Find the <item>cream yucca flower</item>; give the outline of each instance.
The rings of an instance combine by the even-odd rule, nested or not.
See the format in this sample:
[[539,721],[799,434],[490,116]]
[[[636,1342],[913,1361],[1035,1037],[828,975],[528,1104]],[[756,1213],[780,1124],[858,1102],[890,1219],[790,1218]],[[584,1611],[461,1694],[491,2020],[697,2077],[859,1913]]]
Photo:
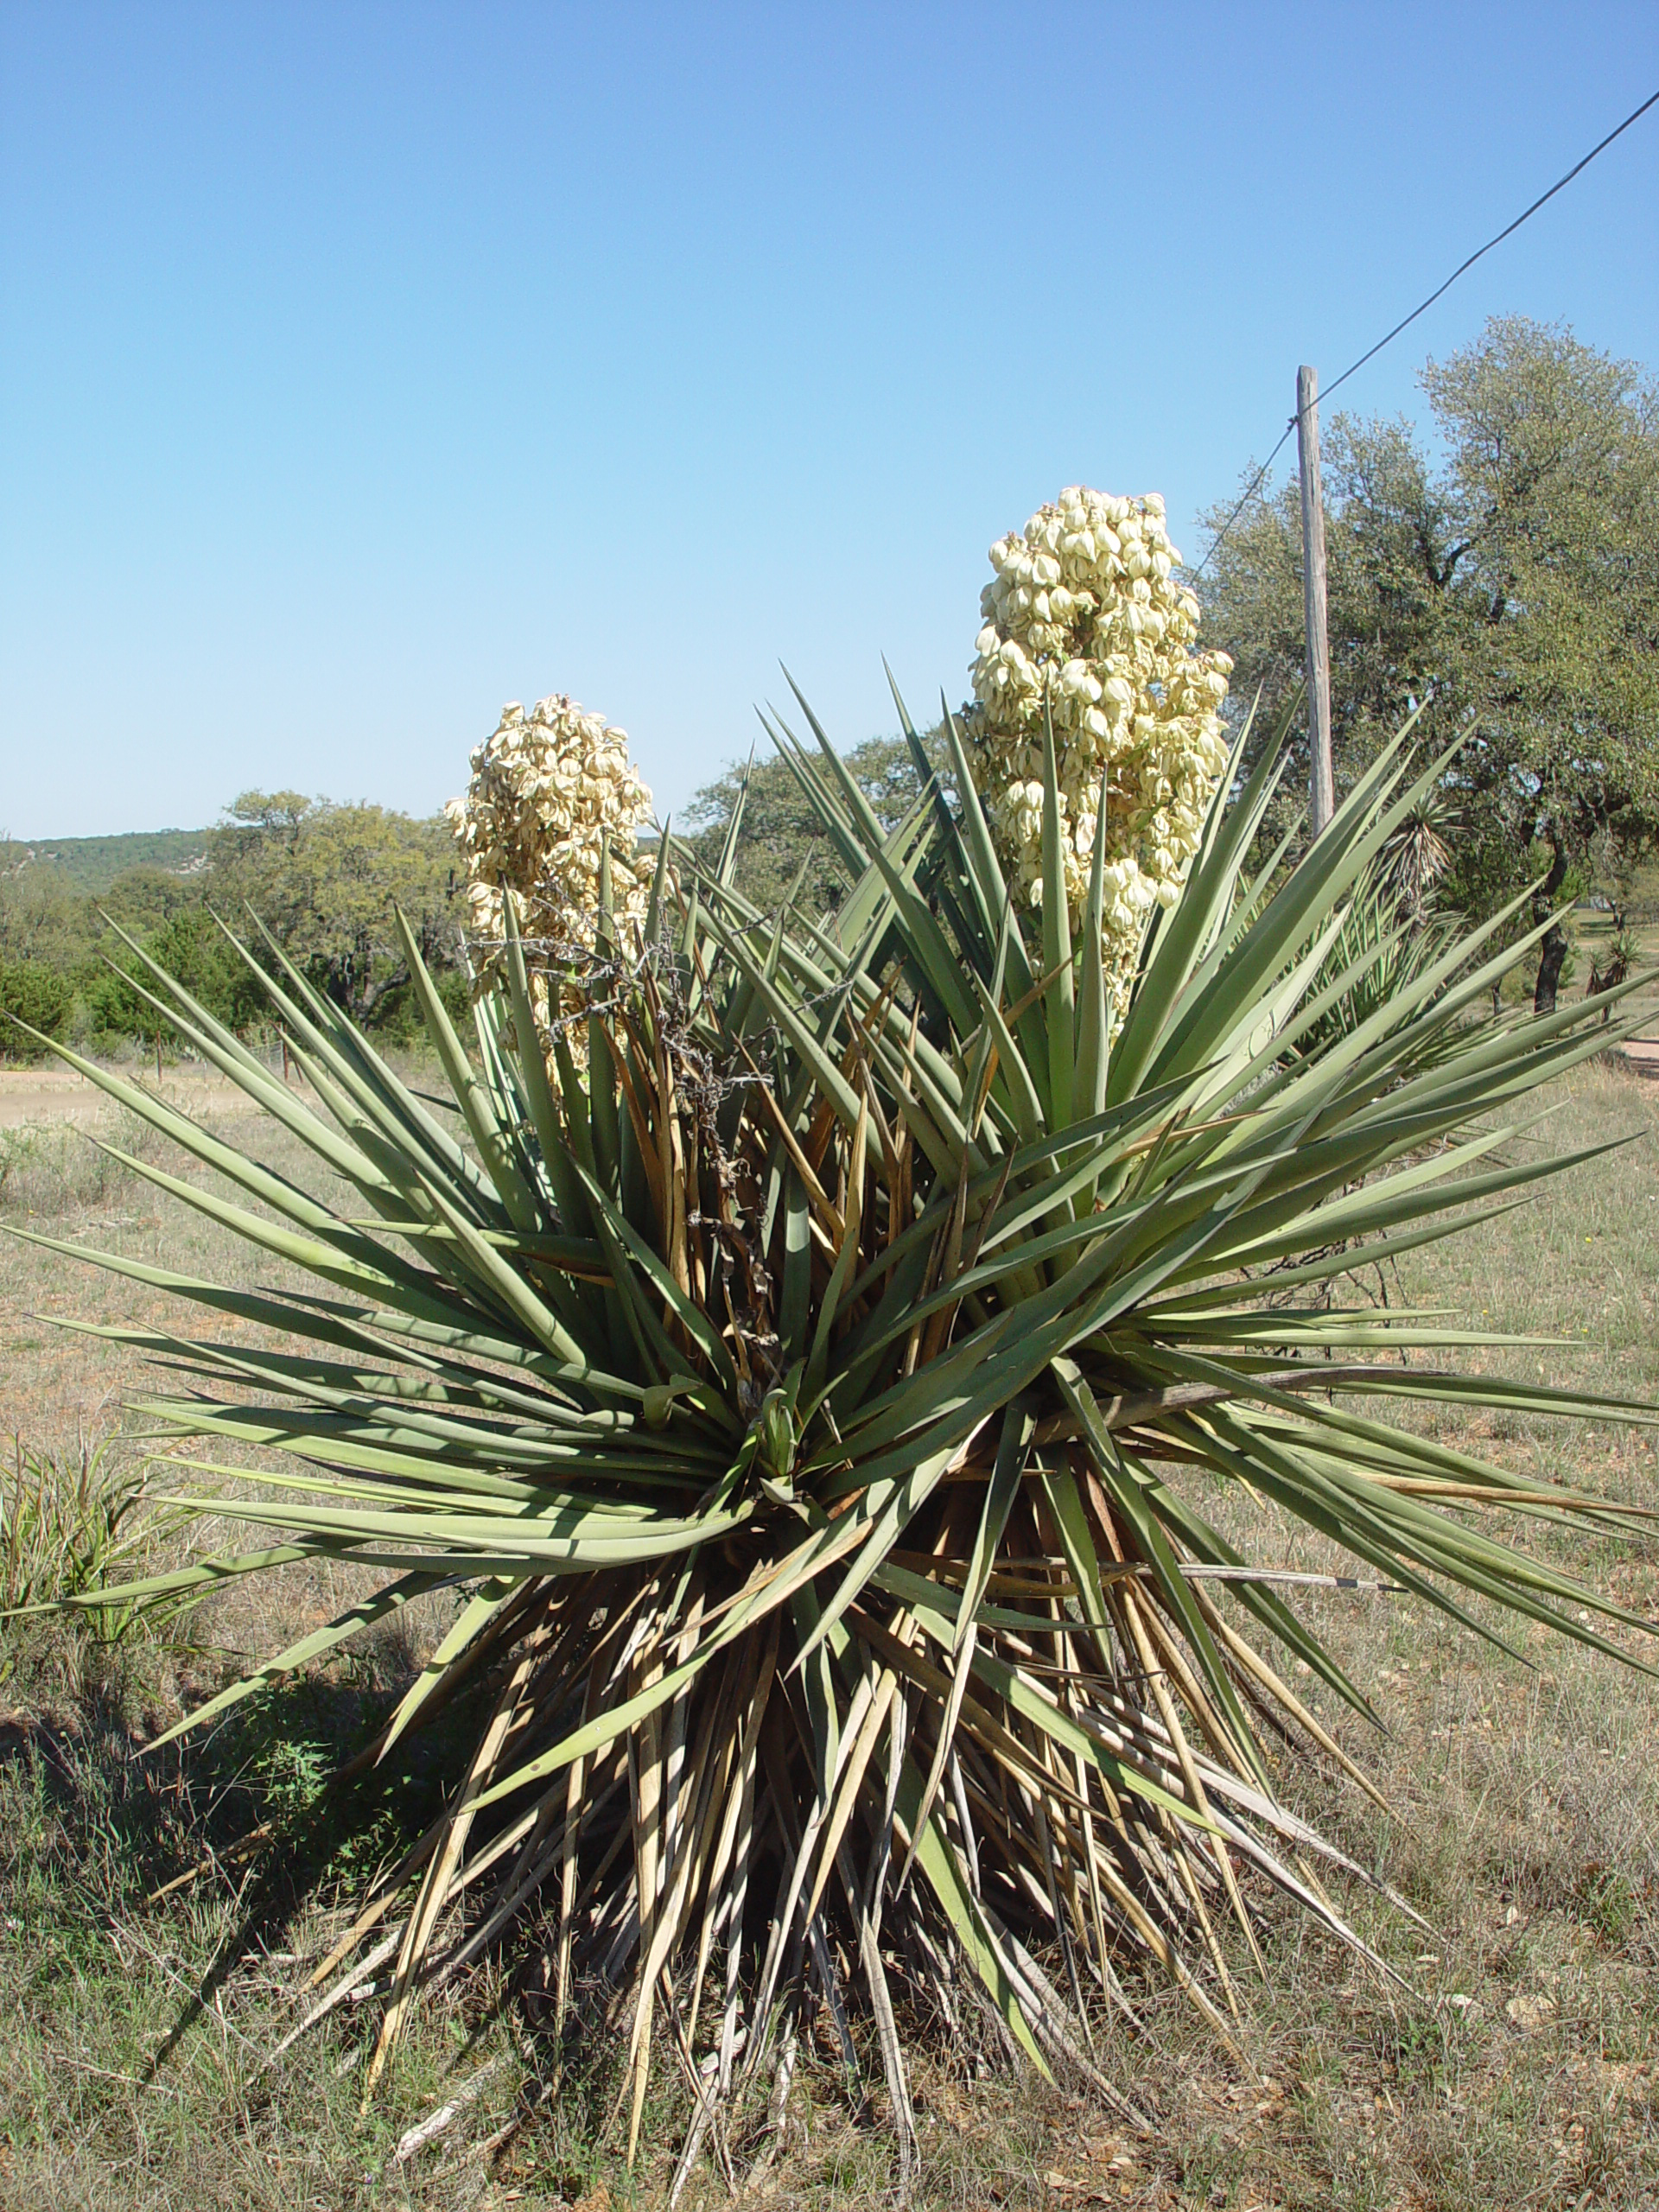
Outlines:
[[1105,806],[1105,961],[1118,1013],[1123,1012],[1141,929],[1153,906],[1173,904],[1200,838],[1203,819],[1228,756],[1220,713],[1232,664],[1225,653],[1197,652],[1198,600],[1173,578],[1180,559],[1167,536],[1161,498],[1115,498],[1075,486],[989,549],[995,579],[984,588],[974,677],[975,775],[1017,897],[1038,906],[1042,897],[1043,737],[1046,702],[1053,723],[1068,902],[1076,922],[1086,894],[1100,807]]
[[498,728],[471,754],[471,776],[466,797],[449,801],[444,811],[466,859],[470,929],[483,976],[498,969],[504,932],[503,893],[516,893],[522,933],[535,950],[531,963],[538,1014],[548,1018],[548,969],[575,964],[595,946],[602,854],[609,852],[614,914],[622,945],[631,948],[635,927],[644,924],[649,900],[649,877],[635,859],[637,831],[651,817],[652,798],[629,757],[626,734],[563,695],[554,695],[526,711],[518,702],[504,706]]

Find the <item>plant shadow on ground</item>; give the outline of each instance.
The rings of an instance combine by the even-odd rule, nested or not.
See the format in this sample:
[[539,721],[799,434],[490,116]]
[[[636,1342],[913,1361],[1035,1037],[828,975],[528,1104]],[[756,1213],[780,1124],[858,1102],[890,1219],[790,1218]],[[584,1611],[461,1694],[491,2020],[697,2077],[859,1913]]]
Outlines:
[[[660,2203],[690,2113],[677,2087],[654,2091],[634,2176],[620,2161],[620,2042],[602,2025],[607,1992],[581,1991],[563,2056],[523,1991],[540,1930],[423,2013],[366,2114],[358,2108],[377,2006],[347,2007],[267,2069],[264,2059],[299,2018],[299,1986],[365,1882],[436,1807],[449,1745],[418,1738],[391,1779],[337,1793],[327,1776],[370,1737],[399,1680],[385,1662],[293,1681],[239,1707],[196,1745],[142,1750],[173,1704],[154,1649],[90,1650],[55,1629],[11,1651],[0,1764],[0,1949],[12,2045],[0,2101],[0,2202],[76,2207],[449,2205]],[[1156,2134],[1140,2137],[1093,2097],[1008,2072],[988,2042],[935,2048],[917,2066],[921,2203],[938,2205],[1387,2208],[1649,2206],[1658,2202],[1659,1909],[1652,1873],[1652,1787],[1619,1685],[1589,1663],[1537,1680],[1483,1656],[1454,1630],[1412,1641],[1395,1740],[1382,1757],[1410,1824],[1395,1831],[1346,1808],[1347,1842],[1435,1923],[1434,1934],[1351,1898],[1360,1927],[1418,1993],[1386,1987],[1287,1913],[1268,1919],[1265,1983],[1235,1959],[1244,2013],[1236,2065],[1172,1995],[1148,1995],[1143,2035],[1096,2021],[1104,2071],[1154,2113]],[[879,2058],[862,2048],[849,2086],[826,2019],[810,2035],[758,2201],[856,2208],[892,2197]],[[400,2165],[397,2144],[482,2074],[484,2086],[452,2128]],[[1356,1639],[1386,1673],[1392,1626],[1352,1603]],[[1467,1740],[1434,1771],[1402,1769],[1444,1731]],[[693,2176],[688,2207],[728,2201],[713,2166]],[[752,2159],[764,2136],[764,2104],[736,2149]]]
[[[372,1663],[296,1679],[245,1701],[198,1741],[146,1749],[176,1706],[172,1656],[143,1642],[101,1649],[56,1624],[11,1631],[0,1656],[0,1980],[12,2032],[11,2060],[0,2083],[0,2205],[309,2208],[482,2202],[644,2203],[659,2199],[691,2113],[688,2094],[673,2083],[652,2088],[639,2166],[626,2172],[616,2124],[626,2039],[607,2014],[615,1992],[581,1989],[562,2038],[533,1991],[546,1961],[540,1928],[528,1925],[511,1954],[457,1981],[451,2003],[423,2011],[366,2112],[359,2107],[378,2006],[349,2005],[276,2061],[264,2062],[300,2017],[303,1977],[373,1878],[435,1815],[469,1719],[460,1701],[438,1729],[408,1738],[387,1771],[339,1789],[330,1777],[372,1738],[410,1669]],[[880,2056],[861,2038],[853,2082],[823,2023],[806,2039],[783,2124],[769,2134],[763,2088],[741,2150],[777,2170],[766,2197],[791,2199],[804,2172],[814,2202],[853,2204],[883,2199],[891,2183]],[[922,2201],[1040,2202],[1046,2103],[992,2069],[988,2040],[918,2074],[918,2120],[933,2152]],[[461,2084],[483,2078],[459,2139],[402,2164],[395,2147]],[[698,2175],[683,2202],[727,2195],[716,2177]]]

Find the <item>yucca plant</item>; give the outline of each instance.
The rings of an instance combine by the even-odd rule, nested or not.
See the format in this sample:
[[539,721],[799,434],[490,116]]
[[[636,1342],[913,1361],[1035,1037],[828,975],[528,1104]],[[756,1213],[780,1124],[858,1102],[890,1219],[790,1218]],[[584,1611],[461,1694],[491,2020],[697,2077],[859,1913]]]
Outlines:
[[[1161,1973],[1226,2034],[1229,1938],[1275,1889],[1363,1952],[1320,1877],[1363,1875],[1294,1809],[1298,1773],[1321,1760],[1373,1789],[1286,1676],[1287,1654],[1360,1715],[1373,1709],[1298,1612],[1280,1553],[1248,1560],[1205,1517],[1217,1484],[1248,1492],[1345,1548],[1364,1570],[1492,1637],[1504,1615],[1614,1651],[1596,1625],[1644,1624],[1491,1529],[1495,1512],[1637,1529],[1636,1516],[1389,1421],[1388,1402],[1598,1419],[1643,1408],[1456,1367],[1470,1337],[1440,1316],[1333,1305],[1346,1272],[1491,1217],[1553,1168],[1507,1151],[1525,1095],[1607,1045],[1606,1006],[1491,1019],[1491,980],[1541,932],[1488,961],[1509,915],[1392,966],[1388,931],[1327,967],[1357,886],[1446,769],[1389,747],[1300,859],[1251,864],[1278,760],[1224,775],[1179,900],[1153,912],[1121,1022],[1102,963],[1103,827],[1076,938],[1065,894],[1053,742],[1046,747],[1040,918],[1019,918],[976,790],[967,741],[947,715],[944,785],[905,718],[925,791],[910,818],[887,835],[831,748],[774,732],[854,885],[833,914],[759,913],[733,888],[741,805],[712,871],[663,842],[645,925],[623,943],[603,873],[594,944],[557,954],[560,991],[543,992],[508,899],[500,969],[463,1040],[408,940],[404,946],[454,1111],[440,1114],[269,944],[270,997],[311,1091],[293,1092],[135,947],[152,1005],[354,1196],[329,1205],[116,1075],[73,1063],[214,1173],[215,1186],[129,1164],[313,1285],[229,1290],[112,1255],[99,1262],[195,1306],[217,1334],[117,1331],[184,1378],[137,1409],[162,1430],[270,1451],[255,1496],[213,1486],[196,1502],[279,1538],[140,1586],[154,1594],[321,1556],[374,1568],[381,1587],[192,1716],[196,1726],[427,1591],[455,1592],[454,1623],[383,1729],[376,1752],[467,1697],[479,1716],[448,1802],[315,1969],[308,2020],[385,1976],[374,2080],[417,1992],[443,1985],[539,1902],[554,2018],[602,1985],[626,2042],[630,2155],[654,2056],[683,2071],[693,2098],[681,2177],[739,2090],[783,2095],[805,2007],[821,2005],[849,2058],[873,2035],[906,2170],[914,2150],[899,2018],[953,2022],[975,2004],[1034,2065],[1090,2069],[1090,2013]],[[1330,1000],[1385,965],[1392,988],[1362,1019],[1332,1023]]]

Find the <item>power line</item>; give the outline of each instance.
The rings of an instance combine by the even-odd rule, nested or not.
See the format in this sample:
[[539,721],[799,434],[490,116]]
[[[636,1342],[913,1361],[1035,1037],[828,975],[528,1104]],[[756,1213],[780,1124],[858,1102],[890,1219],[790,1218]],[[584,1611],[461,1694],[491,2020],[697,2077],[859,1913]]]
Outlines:
[[1656,91],[1576,164],[1510,224],[1465,259],[1439,288],[1320,392],[1325,398],[1418,318],[1481,257],[1509,237],[1572,181],[1630,126],[1659,101],[1659,91]]
[[[1442,283],[1327,385],[1319,396],[1325,399],[1433,306],[1477,261],[1519,229],[1527,220],[1580,175],[1601,153],[1652,107],[1659,104],[1659,91],[1656,91],[1563,175],[1512,221],[1464,260]],[[1194,575],[1201,574],[1262,481],[1300,419],[1300,410],[1291,416],[1277,442],[1216,536]]]
[[1195,576],[1202,573],[1270,470],[1274,462],[1296,426],[1297,416],[1294,415],[1277,442],[1218,531],[1203,559],[1193,572]]

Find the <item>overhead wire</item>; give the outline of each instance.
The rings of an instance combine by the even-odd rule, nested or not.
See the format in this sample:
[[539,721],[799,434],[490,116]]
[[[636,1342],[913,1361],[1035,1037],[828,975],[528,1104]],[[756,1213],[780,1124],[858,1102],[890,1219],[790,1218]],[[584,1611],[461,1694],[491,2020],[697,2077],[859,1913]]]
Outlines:
[[[1469,256],[1437,288],[1332,381],[1318,397],[1326,398],[1439,300],[1473,264],[1516,232],[1659,101],[1657,89],[1514,219]],[[1268,474],[1278,455],[1300,421],[1303,411],[1300,407],[1289,418],[1281,436],[1215,537],[1193,575],[1201,575]]]

